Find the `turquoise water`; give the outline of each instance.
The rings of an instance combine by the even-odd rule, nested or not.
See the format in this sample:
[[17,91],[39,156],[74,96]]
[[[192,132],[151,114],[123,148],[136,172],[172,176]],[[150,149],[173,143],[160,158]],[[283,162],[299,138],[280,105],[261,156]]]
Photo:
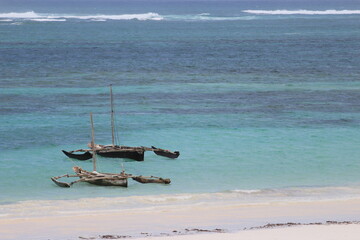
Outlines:
[[[348,197],[359,196],[360,116],[360,7],[356,2],[316,4],[298,2],[294,5],[279,2],[275,4],[240,2],[175,2],[134,3],[110,1],[82,1],[75,4],[70,1],[47,4],[42,1],[10,2],[4,1],[0,13],[0,137],[1,142],[0,165],[0,203],[10,203],[23,200],[75,199],[79,198],[191,193],[207,193],[260,190],[287,191],[290,196],[294,188],[305,194],[305,190],[344,187],[351,189],[346,193]],[[69,189],[59,188],[51,182],[50,177],[71,173],[75,164],[91,171],[92,161],[82,162],[69,159],[60,151],[85,148],[90,139],[89,112],[94,114],[96,143],[108,145],[111,141],[109,98],[108,84],[113,84],[120,144],[132,146],[156,146],[182,152],[175,161],[146,152],[144,163],[129,160],[99,158],[98,171],[110,172],[121,171],[121,165],[131,174],[152,175],[171,178],[172,185],[142,185],[132,181],[128,188],[104,188],[80,183]],[[328,197],[339,197],[344,192],[332,191]],[[278,9],[287,9],[285,14],[271,14]],[[244,10],[267,10],[264,15]],[[322,14],[328,9],[336,9],[332,14]]]

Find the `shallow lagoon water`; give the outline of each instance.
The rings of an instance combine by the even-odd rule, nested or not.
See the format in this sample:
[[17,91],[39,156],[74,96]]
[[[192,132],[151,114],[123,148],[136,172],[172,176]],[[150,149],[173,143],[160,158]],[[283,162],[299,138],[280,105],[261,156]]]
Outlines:
[[[72,8],[64,6],[56,11],[41,2],[24,9],[9,4],[0,15],[0,114],[1,149],[0,168],[1,204],[27,200],[49,200],[100,197],[121,197],[168,194],[228,193],[232,191],[283,191],[291,195],[294,188],[306,197],[308,191],[314,190],[314,198],[359,197],[359,179],[360,107],[359,14],[313,15],[281,15],[244,13],[255,6],[237,3],[225,3],[221,6],[196,3],[193,8],[180,4],[178,8],[157,1],[152,6],[110,2],[99,7]],[[81,162],[69,159],[60,151],[84,148],[90,140],[89,112],[94,112],[96,143],[107,144],[111,143],[109,97],[108,84],[113,84],[120,144],[135,146],[154,146],[181,151],[180,158],[173,160],[146,153],[144,163],[127,160],[99,158],[98,171],[121,171],[122,164],[128,173],[168,177],[173,180],[170,186],[131,184],[128,189],[104,188],[83,184],[76,185],[69,189],[59,188],[51,182],[50,177],[70,173],[73,166],[78,165],[90,171],[92,162]],[[157,13],[162,20],[124,20],[124,14],[146,14],[150,12]],[[89,15],[115,15],[123,19],[83,19]],[[29,11],[36,15],[34,19],[65,19],[65,21],[37,21],[23,15]],[[334,9],[358,10],[357,6],[344,4]],[[303,3],[302,9],[326,11]],[[260,5],[266,10],[278,10],[269,5]],[[21,18],[2,14],[18,12]],[[344,187],[346,191],[325,191]]]

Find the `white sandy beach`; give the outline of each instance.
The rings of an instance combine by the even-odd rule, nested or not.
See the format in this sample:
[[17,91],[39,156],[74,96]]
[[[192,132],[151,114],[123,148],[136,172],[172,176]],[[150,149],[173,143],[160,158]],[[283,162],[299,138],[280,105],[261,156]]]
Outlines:
[[218,240],[222,239],[231,240],[237,240],[241,239],[252,240],[290,240],[303,240],[305,239],[310,240],[314,239],[319,240],[337,240],[341,239],[346,240],[358,240],[360,235],[360,224],[352,224],[350,225],[331,225],[309,226],[303,226],[280,228],[271,229],[251,230],[240,231],[235,233],[221,233],[189,235],[177,236],[160,237],[142,238],[137,238],[137,240],[165,240],[169,239],[176,240]]
[[[53,206],[31,206],[34,212],[42,213],[32,216],[0,216],[0,239],[101,239],[105,236],[138,238],[145,237],[162,237],[161,239],[288,239],[357,239],[360,234],[360,224],[326,224],[327,221],[346,221],[357,222],[360,218],[360,198],[351,200],[314,201],[304,202],[280,202],[249,204],[224,204],[220,202],[209,204],[196,204],[173,206],[161,206],[149,208],[128,209],[119,211],[104,210],[99,208],[88,212],[76,212],[76,207],[63,209],[60,202],[54,211]],[[279,223],[285,224],[290,222],[306,224],[313,223],[321,223],[326,225],[295,226],[284,228],[247,230],[250,228]],[[21,213],[22,209],[17,209],[17,205],[11,206]],[[212,233],[218,230],[226,233]],[[2,210],[6,210],[7,206],[1,206]]]

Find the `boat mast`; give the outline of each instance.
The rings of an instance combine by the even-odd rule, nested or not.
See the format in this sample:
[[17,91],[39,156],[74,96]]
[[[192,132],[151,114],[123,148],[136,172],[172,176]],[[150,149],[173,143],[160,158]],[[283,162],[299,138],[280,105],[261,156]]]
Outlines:
[[112,86],[110,83],[110,93],[111,109],[111,121],[112,137],[112,145],[115,146],[115,134],[114,113],[113,96],[112,90]]
[[90,113],[91,127],[92,137],[91,146],[93,154],[93,171],[96,171],[96,159],[95,144],[94,137],[95,139],[94,134],[94,129],[93,118],[92,113]]

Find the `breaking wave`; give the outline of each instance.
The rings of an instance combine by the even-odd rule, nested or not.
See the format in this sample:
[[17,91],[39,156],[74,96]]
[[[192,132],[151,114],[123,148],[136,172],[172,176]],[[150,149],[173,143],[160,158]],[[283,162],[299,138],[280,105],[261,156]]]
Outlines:
[[180,15],[162,15],[153,12],[134,14],[96,14],[86,15],[66,14],[44,13],[37,13],[33,11],[23,12],[18,12],[0,13],[0,22],[7,22],[11,21],[22,22],[26,21],[45,22],[53,22],[78,21],[94,21],[99,22],[128,20],[151,21],[193,21],[197,22],[202,21],[243,21],[259,19],[261,18],[257,15],[329,15],[341,15],[360,14],[360,10],[287,10],[243,10],[238,14],[240,15],[226,16],[213,15],[209,13],[190,14]]
[[140,14],[131,14],[109,15],[105,15],[101,14],[95,15],[78,15],[56,14],[44,14],[36,13],[33,11],[28,12],[22,12],[0,13],[0,18],[15,19],[22,19],[32,21],[63,21],[67,19],[91,20],[97,21],[112,20],[163,20],[163,17],[156,13],[150,13],[152,12]]
[[32,18],[40,18],[41,16],[32,11],[28,12],[16,12],[4,13],[0,13],[0,18],[19,18],[23,19]]
[[131,14],[111,15],[90,15],[84,16],[74,15],[72,16],[64,15],[60,17],[64,18],[68,18],[86,20],[95,20],[99,21],[100,20],[163,20],[163,17],[156,13],[153,13],[149,12],[151,13],[137,14]]
[[33,19],[28,19],[32,21],[43,22],[62,22],[67,20],[65,19],[56,19],[40,18],[37,18]]
[[144,21],[149,20],[158,21],[162,20],[171,21],[226,21],[247,20],[251,20],[257,17],[253,16],[214,16],[209,13],[205,13],[184,15],[161,15],[157,13],[152,12],[139,14],[130,14],[108,15],[104,14],[84,15],[57,14],[43,13],[37,13],[33,11],[27,12],[20,12],[0,13],[0,22],[3,19],[7,19],[19,21],[29,21],[46,22],[44,21],[52,22],[58,21],[75,20],[96,21],[121,20],[137,20]]
[[187,15],[166,15],[164,16],[164,20],[167,20],[172,21],[170,20],[177,21],[231,21],[248,20],[252,20],[256,18],[255,16],[212,16],[208,13],[201,13],[203,14]]
[[277,15],[345,15],[356,14],[360,14],[360,10],[287,10],[283,9],[285,10],[245,10],[242,12],[253,14],[258,14]]

